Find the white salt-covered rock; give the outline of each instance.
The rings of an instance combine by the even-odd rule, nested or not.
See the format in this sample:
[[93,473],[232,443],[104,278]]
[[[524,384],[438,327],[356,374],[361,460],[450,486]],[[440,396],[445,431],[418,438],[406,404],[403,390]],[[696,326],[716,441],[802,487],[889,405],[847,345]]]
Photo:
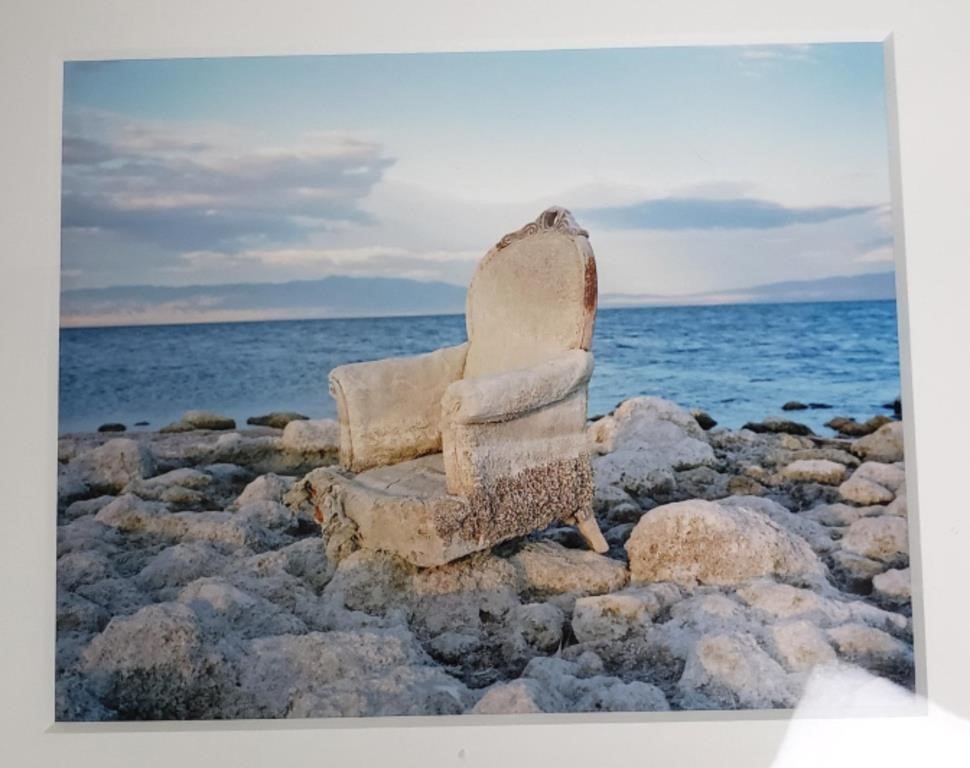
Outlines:
[[75,501],[67,506],[64,510],[62,514],[63,519],[70,521],[89,515],[94,515],[102,508],[115,499],[113,495],[103,495],[90,499],[86,499]]
[[797,699],[797,688],[787,672],[760,647],[750,634],[728,634],[706,635],[699,640],[689,655],[682,675],[677,685],[682,705],[686,708],[772,708],[793,706]]
[[146,501],[132,494],[124,494],[114,499],[99,510],[95,517],[97,522],[125,533],[139,533],[152,531],[161,519],[169,514],[168,509],[164,503],[153,501]]
[[863,517],[879,515],[888,512],[888,507],[876,505],[862,507],[841,503],[822,504],[799,513],[800,517],[812,520],[824,526],[836,527],[847,526]]
[[853,477],[868,480],[882,486],[896,494],[905,483],[905,471],[903,463],[886,463],[875,461],[865,461],[853,472]]
[[799,618],[808,619],[817,624],[829,624],[847,621],[852,616],[848,605],[824,598],[812,590],[797,588],[765,579],[755,581],[745,585],[737,591],[737,595],[748,605],[774,619],[790,619]]
[[187,542],[173,545],[164,549],[152,558],[134,578],[140,588],[150,591],[183,586],[201,577],[218,574],[227,566],[226,558],[211,544],[204,542]]
[[833,461],[820,459],[818,460],[802,459],[789,463],[782,471],[782,476],[790,481],[805,482],[815,482],[832,485],[836,485],[842,482],[845,474],[845,465]]
[[649,496],[659,490],[671,490],[674,484],[673,470],[685,469],[714,463],[715,457],[703,431],[692,416],[674,403],[653,397],[639,397],[624,401],[614,413],[595,422],[588,429],[588,437],[593,454],[606,454],[594,457],[593,466],[597,485],[613,485],[640,496]]
[[775,625],[771,630],[771,636],[778,658],[786,669],[791,672],[804,672],[817,665],[835,662],[837,657],[824,632],[811,622],[804,620],[798,620]]
[[902,486],[897,493],[896,497],[885,509],[885,513],[891,515],[899,516],[904,518],[908,517],[908,505],[905,486]]
[[676,487],[676,477],[669,463],[661,457],[634,450],[623,449],[606,455],[592,458],[595,485],[600,486],[613,486],[627,494],[633,494],[640,497],[650,497],[656,494],[670,492]]
[[785,580],[810,581],[824,579],[825,568],[805,540],[790,533],[762,514],[742,506],[728,506],[708,501],[692,500],[660,506],[645,514],[635,528],[626,545],[630,563],[631,581],[635,583],[669,581],[690,586],[695,584],[732,585],[760,576],[776,575]]
[[893,492],[883,486],[865,478],[854,475],[839,486],[839,494],[845,500],[863,506],[887,504],[893,500],[894,496]]
[[267,473],[256,478],[248,484],[234,502],[234,506],[241,507],[249,503],[260,501],[269,501],[282,503],[285,495],[294,485],[295,478],[282,476],[272,473]]
[[625,443],[644,442],[651,433],[651,426],[659,421],[668,422],[678,427],[690,437],[702,440],[706,440],[704,431],[690,413],[672,401],[653,396],[640,396],[625,400],[612,413],[592,423],[587,430],[592,447],[598,452],[607,453],[622,447]]
[[531,714],[554,711],[556,706],[552,697],[548,695],[537,681],[523,678],[507,682],[496,683],[488,688],[470,711],[470,714],[486,715],[501,714]]
[[904,603],[911,601],[911,587],[910,568],[903,569],[891,569],[875,576],[872,581],[875,594],[888,602]]
[[565,616],[561,609],[550,603],[531,603],[513,607],[509,612],[508,625],[514,636],[520,637],[531,646],[541,651],[548,652],[555,651],[560,645],[562,641]]
[[204,716],[208,695],[217,687],[218,681],[210,666],[197,618],[189,607],[176,603],[163,603],[145,607],[131,616],[113,618],[101,634],[97,635],[83,652],[81,666],[92,688],[124,718],[151,719],[175,719]]
[[133,480],[149,477],[155,473],[156,467],[154,458],[147,447],[130,438],[116,438],[77,456],[68,466],[69,473],[78,478],[93,491],[116,494],[120,492]]
[[851,579],[862,582],[868,582],[876,575],[882,572],[887,568],[885,563],[843,549],[834,551],[832,555],[834,565]]
[[568,549],[552,542],[536,542],[528,544],[509,559],[519,573],[525,589],[540,595],[571,593],[578,595],[596,595],[614,591],[624,586],[628,579],[628,572],[622,563],[588,550]]
[[410,633],[400,628],[325,632],[257,638],[248,642],[239,677],[240,717],[304,717],[422,715],[458,714],[472,704],[473,697],[464,684],[433,664]]
[[890,463],[904,460],[904,449],[903,426],[902,422],[895,421],[884,425],[871,434],[853,441],[850,448],[853,453],[867,460]]
[[615,677],[598,674],[589,675],[590,666],[583,658],[574,662],[559,658],[539,656],[530,660],[523,673],[523,678],[536,681],[545,695],[547,701],[551,700],[553,708],[545,711],[575,712],[596,711],[618,712],[623,711],[667,711],[669,706],[662,692],[655,686],[637,681],[627,683]]
[[103,551],[95,550],[81,550],[62,555],[57,561],[57,580],[59,587],[73,590],[80,586],[97,582],[107,578],[114,573],[108,557]]
[[228,417],[204,410],[191,410],[186,412],[182,415],[181,422],[194,429],[213,430],[219,430],[234,429],[236,425],[234,420]]
[[239,637],[247,638],[287,634],[300,634],[308,631],[305,623],[283,607],[257,595],[251,594],[222,578],[216,577],[204,577],[190,583],[178,594],[178,601],[191,607],[209,631],[223,637],[231,630],[237,633]]
[[283,430],[282,439],[282,445],[286,450],[304,453],[334,453],[339,450],[340,434],[339,423],[331,419],[305,420],[290,421]]
[[906,644],[880,629],[857,623],[850,623],[827,630],[828,637],[834,644],[840,656],[850,661],[877,669],[909,664],[912,659],[912,652]]
[[865,518],[852,523],[841,540],[843,550],[885,563],[894,563],[906,559],[908,554],[908,526],[905,518],[887,515]]
[[650,602],[634,592],[629,592],[579,598],[575,603],[571,623],[574,635],[581,642],[594,642],[619,640],[634,633],[641,632],[650,624]]
[[719,499],[717,503],[725,507],[748,509],[762,514],[792,534],[807,541],[814,551],[822,553],[830,551],[833,547],[832,533],[815,521],[794,513],[775,501],[757,496],[732,496],[723,499]]

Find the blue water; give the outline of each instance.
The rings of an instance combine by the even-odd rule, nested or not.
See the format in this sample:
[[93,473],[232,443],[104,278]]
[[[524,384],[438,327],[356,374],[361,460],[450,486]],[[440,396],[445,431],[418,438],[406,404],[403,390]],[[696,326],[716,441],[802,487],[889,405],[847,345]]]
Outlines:
[[[800,411],[786,414],[823,434],[831,434],[822,425],[835,414],[864,418],[886,411],[880,407],[900,393],[896,306],[892,301],[606,309],[598,312],[594,341],[596,368],[590,387],[590,414],[604,413],[632,394],[655,394],[710,413],[721,425],[737,429],[746,421],[782,415],[781,405],[790,400],[832,404],[833,409]],[[274,410],[295,410],[316,418],[336,415],[326,388],[330,368],[343,363],[424,352],[465,341],[464,317],[456,316],[314,320],[61,330],[59,431],[92,431],[105,421],[150,422],[150,430],[177,419],[184,410],[200,408],[227,414],[243,425],[246,417]]]

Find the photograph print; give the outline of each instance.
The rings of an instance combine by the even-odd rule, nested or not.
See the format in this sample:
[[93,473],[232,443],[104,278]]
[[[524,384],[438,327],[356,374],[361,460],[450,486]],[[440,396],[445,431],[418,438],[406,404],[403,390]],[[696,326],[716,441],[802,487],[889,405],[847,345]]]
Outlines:
[[65,61],[62,141],[55,706],[57,721],[199,720],[573,713],[793,710],[817,675],[879,680],[907,693],[917,687],[911,583],[897,304],[905,300],[894,239],[884,46],[877,42],[453,53]]

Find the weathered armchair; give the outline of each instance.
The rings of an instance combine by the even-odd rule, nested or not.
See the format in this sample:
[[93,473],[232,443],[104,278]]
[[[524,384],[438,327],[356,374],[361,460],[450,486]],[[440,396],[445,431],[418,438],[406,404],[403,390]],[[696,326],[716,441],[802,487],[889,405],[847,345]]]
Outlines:
[[347,472],[319,469],[311,483],[319,515],[352,521],[363,547],[392,551],[419,566],[434,566],[562,520],[574,524],[595,551],[608,549],[592,512],[592,476],[586,444],[587,385],[594,366],[590,346],[597,301],[596,267],[587,235],[563,208],[550,208],[521,229],[506,236],[481,260],[468,291],[466,313],[467,343],[412,357],[393,358],[336,367],[330,374],[330,391],[336,401],[340,426],[340,463]]

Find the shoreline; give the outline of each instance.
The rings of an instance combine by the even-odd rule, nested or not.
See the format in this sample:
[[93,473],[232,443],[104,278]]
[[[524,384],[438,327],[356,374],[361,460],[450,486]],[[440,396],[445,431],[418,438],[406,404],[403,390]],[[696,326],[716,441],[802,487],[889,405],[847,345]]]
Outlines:
[[[283,430],[259,426],[219,431],[84,433],[59,437],[57,720],[262,718],[430,714],[791,708],[815,669],[880,676],[912,691],[914,670],[901,421],[892,421],[866,437],[837,439],[701,427],[690,413],[661,398],[637,397],[586,427],[595,480],[594,511],[611,549],[603,556],[587,551],[575,529],[561,524],[434,569],[419,570],[390,555],[359,549],[351,539],[325,541],[310,507],[296,490],[304,473],[336,461],[338,426],[329,420],[291,421]],[[713,538],[684,539],[682,530],[707,530]]]

